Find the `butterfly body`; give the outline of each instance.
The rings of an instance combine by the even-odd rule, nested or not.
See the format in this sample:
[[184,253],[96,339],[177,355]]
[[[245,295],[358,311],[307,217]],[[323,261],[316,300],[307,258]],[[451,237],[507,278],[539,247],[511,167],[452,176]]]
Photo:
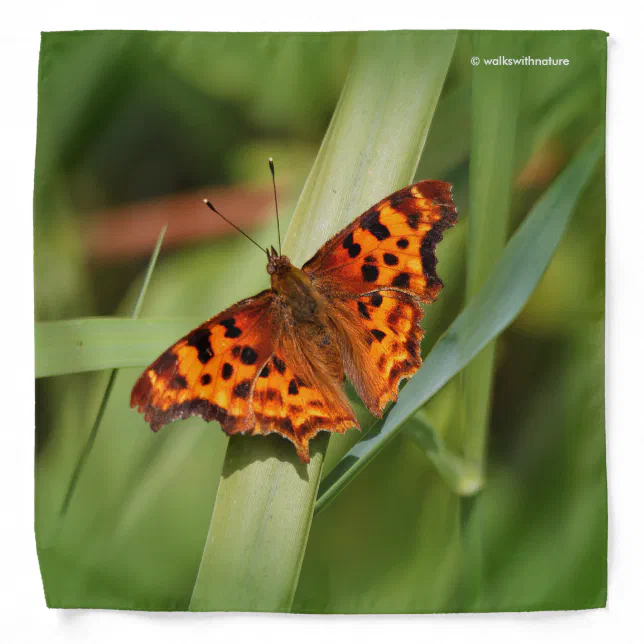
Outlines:
[[267,266],[267,271],[271,277],[271,288],[289,309],[294,320],[301,323],[310,322],[324,323],[327,307],[324,299],[314,286],[310,278],[302,270],[295,267],[286,256],[275,255],[269,255],[269,262]]
[[435,247],[445,229],[457,221],[449,184],[439,181],[422,181],[383,199],[323,245],[316,255],[300,269],[272,248],[267,252],[271,289],[238,303],[209,320],[164,352],[140,377],[132,392],[131,405],[142,411],[154,431],[171,421],[193,415],[220,422],[225,433],[279,434],[293,442],[302,461],[309,462],[309,441],[320,430],[342,432],[359,424],[342,387],[346,374],[370,412],[380,417],[387,403],[396,400],[400,380],[412,376],[421,364],[420,352],[422,303],[433,302],[443,285],[436,273]]

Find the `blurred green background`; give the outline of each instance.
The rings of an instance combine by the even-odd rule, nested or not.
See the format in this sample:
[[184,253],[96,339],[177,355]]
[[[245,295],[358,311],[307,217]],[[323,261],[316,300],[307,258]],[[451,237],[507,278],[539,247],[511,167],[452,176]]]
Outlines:
[[[265,246],[276,242],[267,156],[275,157],[284,228],[311,167],[349,71],[356,44],[356,34],[193,34],[138,32],[44,33],[41,52],[34,212],[36,321],[130,313],[160,227],[169,221],[166,241],[143,307],[142,317],[206,317],[266,287],[265,258],[246,240],[214,219],[199,201],[206,197]],[[605,604],[607,532],[603,382],[605,188],[601,168],[583,195],[562,244],[526,309],[497,342],[490,416],[485,488],[473,499],[459,500],[415,441],[403,432],[313,523],[293,610],[301,612],[399,612],[496,611],[589,608]],[[48,605],[173,610],[188,607],[210,519],[228,438],[215,425],[190,418],[155,435],[127,403],[138,369],[121,369],[96,442],[64,521],[58,517],[69,481],[100,405],[108,373],[78,374],[36,380],[36,536]],[[511,201],[510,233],[605,116],[605,36],[597,32],[525,32],[520,45],[526,56],[571,59],[570,66],[505,68],[516,80],[519,99]],[[437,250],[445,289],[424,320],[426,353],[464,304],[472,116],[472,32],[461,32],[416,177],[451,181],[461,220]],[[467,429],[462,417],[462,384],[457,377],[429,403],[426,412],[449,446]],[[357,431],[331,443],[326,470],[357,438]],[[498,32],[499,56],[508,51],[510,34]]]

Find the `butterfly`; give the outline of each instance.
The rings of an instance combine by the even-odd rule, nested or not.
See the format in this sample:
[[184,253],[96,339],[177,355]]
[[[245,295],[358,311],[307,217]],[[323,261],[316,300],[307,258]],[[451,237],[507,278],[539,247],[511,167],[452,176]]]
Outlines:
[[292,442],[302,462],[309,463],[309,441],[321,430],[343,433],[359,424],[342,386],[345,374],[372,415],[381,417],[388,402],[397,400],[400,381],[411,377],[421,366],[420,343],[424,333],[419,324],[423,314],[421,303],[433,303],[444,285],[437,275],[435,248],[446,229],[456,224],[457,212],[452,200],[450,183],[427,179],[393,193],[366,211],[322,246],[300,270],[272,247],[266,250],[271,288],[237,303],[202,324],[170,347],[142,373],[131,393],[131,406],[142,412],[154,431],[173,421],[196,415],[207,421],[217,420],[227,435],[277,433]]

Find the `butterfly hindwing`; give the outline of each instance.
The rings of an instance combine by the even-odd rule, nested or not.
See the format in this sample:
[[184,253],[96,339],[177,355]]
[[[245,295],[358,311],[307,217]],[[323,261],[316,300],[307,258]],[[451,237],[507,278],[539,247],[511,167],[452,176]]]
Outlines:
[[293,442],[302,462],[309,462],[309,442],[321,429],[343,433],[346,429],[358,426],[357,420],[353,411],[339,386],[335,387],[332,380],[326,387],[324,379],[312,378],[310,371],[306,380],[297,374],[289,364],[286,352],[277,351],[260,371],[253,394],[253,402],[256,424],[252,434],[265,434],[276,432]]
[[442,232],[456,222],[456,210],[452,200],[450,184],[440,181],[422,181],[394,193],[371,208],[327,242],[303,268],[321,290],[359,295],[381,289],[394,290],[409,293],[424,302],[434,302],[443,285],[436,273],[435,245],[442,239]]
[[197,414],[208,421],[217,419],[228,434],[249,430],[255,425],[252,407],[252,392],[257,375],[273,351],[272,322],[273,293],[266,290],[256,296],[240,302],[206,322],[173,345],[145,370],[133,388],[130,405],[144,413],[153,430],[157,431],[167,423]]
[[423,310],[416,299],[404,293],[393,291],[378,291],[370,294],[335,302],[333,313],[343,357],[344,369],[359,395],[372,414],[380,417],[388,401],[396,400],[401,379],[411,377],[421,365],[420,348],[423,332],[419,324],[423,316]]

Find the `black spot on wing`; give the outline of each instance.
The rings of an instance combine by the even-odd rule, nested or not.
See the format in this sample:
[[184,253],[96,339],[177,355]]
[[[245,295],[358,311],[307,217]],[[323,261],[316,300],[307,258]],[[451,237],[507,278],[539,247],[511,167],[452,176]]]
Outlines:
[[237,397],[244,399],[246,399],[250,393],[251,381],[249,380],[244,380],[235,385],[233,389],[233,394]]
[[361,252],[361,247],[358,243],[354,244],[348,249],[348,253],[351,258],[354,258],[358,256]]
[[203,374],[201,377],[201,384],[205,386],[209,385],[211,383],[212,379],[210,375],[208,374]]
[[410,277],[408,273],[400,272],[392,281],[392,286],[403,288],[408,288],[410,283]]
[[371,297],[371,303],[374,307],[378,308],[382,304],[383,298],[381,294],[379,293],[374,293]]
[[386,334],[380,330],[378,329],[371,329],[371,334],[380,342],[383,340]]
[[229,363],[225,363],[222,368],[222,378],[225,380],[229,380],[233,373],[233,367]]
[[227,329],[223,337],[230,338],[236,338],[240,336],[242,332],[240,328],[236,327],[234,318],[229,318],[222,320],[219,324]]
[[197,349],[199,361],[203,364],[206,364],[214,355],[210,342],[210,330],[206,328],[199,328],[190,333],[187,339],[187,345]]
[[375,266],[367,264],[363,264],[361,268],[362,274],[364,279],[368,282],[374,282],[378,279],[379,273],[378,268]]
[[175,374],[170,383],[172,388],[177,389],[183,389],[187,388],[187,383],[186,378],[179,374]]
[[358,301],[357,306],[360,314],[364,319],[371,320],[368,309],[364,302],[360,301]]
[[380,223],[378,211],[373,211],[367,215],[361,223],[361,228],[371,233],[374,237],[380,241],[390,237],[390,232],[388,228],[381,223]]
[[259,377],[262,378],[267,378],[270,372],[268,365],[265,365],[260,372]]
[[347,250],[350,257],[353,258],[357,257],[361,251],[361,246],[353,241],[353,232],[351,232],[345,239],[343,243],[343,247]]
[[241,352],[241,360],[244,364],[249,365],[253,365],[257,361],[258,355],[256,351],[250,346],[245,346]]
[[286,366],[284,362],[276,356],[273,356],[273,364],[278,372],[283,375],[286,369]]
[[400,238],[396,243],[397,247],[401,249],[405,249],[409,247],[409,243],[408,239],[404,238]]
[[384,262],[389,266],[393,266],[398,265],[399,261],[397,256],[391,253],[384,253],[383,256]]
[[299,392],[299,387],[297,382],[294,378],[289,382],[288,391],[289,395],[297,395]]

